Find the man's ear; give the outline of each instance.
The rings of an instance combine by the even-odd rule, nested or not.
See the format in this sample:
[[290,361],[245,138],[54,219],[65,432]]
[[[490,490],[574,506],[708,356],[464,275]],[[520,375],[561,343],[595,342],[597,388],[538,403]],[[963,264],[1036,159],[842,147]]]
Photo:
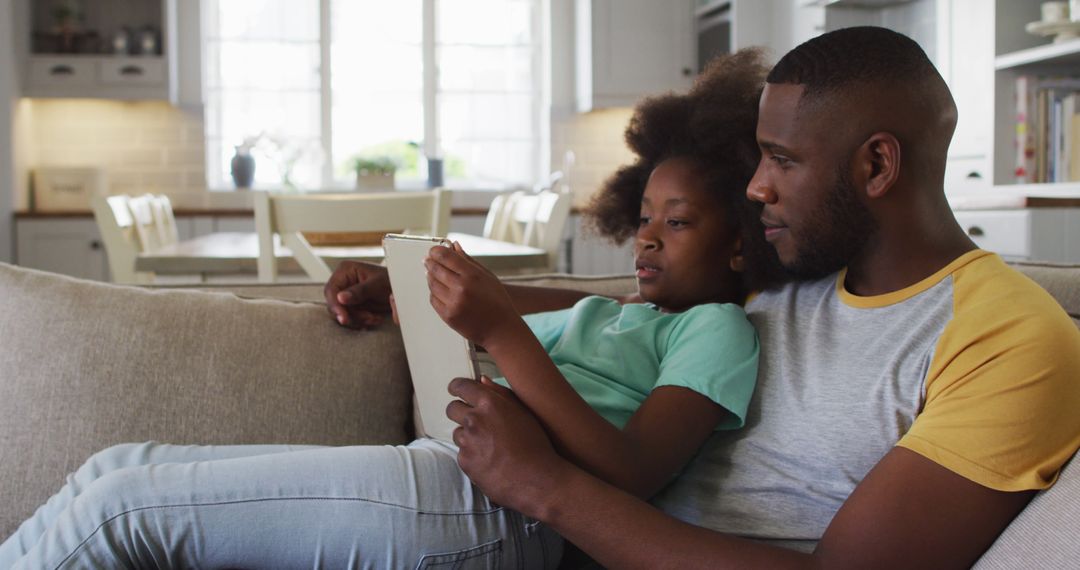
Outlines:
[[732,271],[737,272],[743,272],[745,269],[745,261],[742,250],[742,239],[736,236],[732,249],[732,254],[729,260],[729,266]]
[[901,150],[900,143],[893,134],[886,132],[878,132],[870,136],[859,149],[857,156],[863,177],[863,183],[867,197],[873,199],[884,197],[897,181],[899,177],[901,162]]

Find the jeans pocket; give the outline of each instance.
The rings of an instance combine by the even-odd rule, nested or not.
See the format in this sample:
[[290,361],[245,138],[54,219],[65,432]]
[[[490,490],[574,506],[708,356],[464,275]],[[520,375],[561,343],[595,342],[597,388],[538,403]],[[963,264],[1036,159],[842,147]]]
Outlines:
[[423,555],[416,566],[417,570],[431,569],[446,570],[496,570],[501,567],[502,540],[499,539],[473,547],[452,552],[429,554]]

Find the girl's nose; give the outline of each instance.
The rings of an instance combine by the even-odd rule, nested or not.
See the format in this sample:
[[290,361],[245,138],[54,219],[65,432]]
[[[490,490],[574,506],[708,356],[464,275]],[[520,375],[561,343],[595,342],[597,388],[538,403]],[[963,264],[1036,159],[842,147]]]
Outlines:
[[635,241],[635,250],[639,252],[657,249],[659,246],[659,241],[651,231],[646,227],[642,227],[638,232]]

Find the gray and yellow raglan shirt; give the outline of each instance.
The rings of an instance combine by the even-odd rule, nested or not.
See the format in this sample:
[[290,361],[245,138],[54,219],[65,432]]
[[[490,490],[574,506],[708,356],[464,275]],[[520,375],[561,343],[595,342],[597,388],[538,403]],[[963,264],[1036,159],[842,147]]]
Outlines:
[[1049,488],[1063,465],[1080,446],[1080,330],[1044,290],[991,253],[975,249],[929,277],[905,289],[880,296],[859,297],[844,290],[844,273],[760,294],[746,308],[762,340],[757,388],[743,430],[716,433],[683,475],[653,501],[664,510],[691,523],[742,536],[793,542],[792,546],[812,549],[839,508],[871,468],[894,446],[905,447],[976,483],[998,490],[1013,491]]

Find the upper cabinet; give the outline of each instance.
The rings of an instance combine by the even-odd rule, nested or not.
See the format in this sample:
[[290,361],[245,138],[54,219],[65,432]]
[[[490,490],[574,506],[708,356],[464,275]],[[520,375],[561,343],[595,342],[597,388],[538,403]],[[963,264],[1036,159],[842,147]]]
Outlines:
[[177,46],[177,0],[33,0],[25,10],[30,28],[24,68],[23,95],[30,97],[94,98],[135,100],[156,99],[180,102],[179,94]]
[[576,106],[579,113],[599,108],[633,106],[642,96],[689,89],[695,75],[696,65],[693,47],[694,0],[659,1],[655,0],[575,0],[575,60]]

